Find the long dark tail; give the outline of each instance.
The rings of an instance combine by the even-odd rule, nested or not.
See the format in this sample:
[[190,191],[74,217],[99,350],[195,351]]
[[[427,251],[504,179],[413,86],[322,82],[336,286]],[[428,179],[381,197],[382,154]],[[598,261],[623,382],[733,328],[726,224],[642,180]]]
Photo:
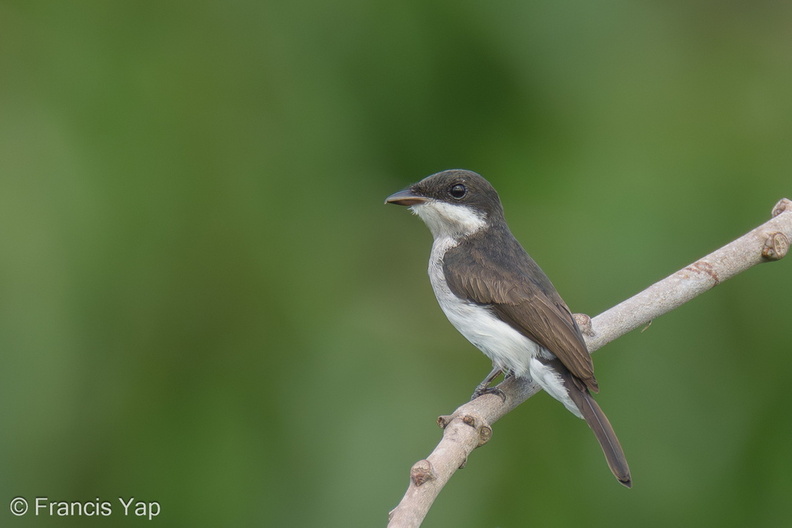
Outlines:
[[571,398],[580,411],[583,417],[594,433],[603,451],[610,469],[619,482],[628,488],[632,487],[631,475],[625,455],[618,439],[608,419],[581,380],[577,379],[566,369],[561,368],[560,372]]

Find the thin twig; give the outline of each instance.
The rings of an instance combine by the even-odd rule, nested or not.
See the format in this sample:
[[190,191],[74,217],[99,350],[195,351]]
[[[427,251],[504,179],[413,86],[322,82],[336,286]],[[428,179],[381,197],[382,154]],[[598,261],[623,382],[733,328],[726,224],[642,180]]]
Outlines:
[[[786,256],[792,237],[792,201],[783,198],[773,209],[771,219],[743,236],[664,279],[592,319],[584,315],[576,315],[590,352],[594,351],[632,330],[650,324],[652,320],[678,307],[715,286],[759,263],[778,260]],[[486,394],[457,408],[452,415],[439,417],[438,423],[444,430],[442,440],[428,457],[415,463],[411,469],[409,487],[401,502],[389,515],[389,528],[412,528],[420,526],[435,499],[457,469],[463,467],[471,451],[488,441],[492,433],[491,425],[541,389],[532,380],[509,377],[498,386],[505,398],[492,394]]]

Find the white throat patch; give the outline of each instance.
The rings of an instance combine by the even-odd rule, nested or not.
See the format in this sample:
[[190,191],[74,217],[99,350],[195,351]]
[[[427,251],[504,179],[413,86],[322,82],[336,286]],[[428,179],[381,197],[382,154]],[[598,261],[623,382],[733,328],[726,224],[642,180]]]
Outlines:
[[457,239],[475,233],[486,226],[486,216],[468,206],[454,204],[433,200],[411,206],[410,210],[425,222],[435,239],[444,238]]

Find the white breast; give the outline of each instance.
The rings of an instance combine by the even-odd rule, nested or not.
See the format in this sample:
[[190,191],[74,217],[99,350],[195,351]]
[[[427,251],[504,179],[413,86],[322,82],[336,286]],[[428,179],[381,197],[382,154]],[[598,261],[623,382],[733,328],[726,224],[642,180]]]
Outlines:
[[511,326],[495,317],[487,307],[459,299],[450,290],[444,275],[442,257],[447,250],[455,246],[456,242],[450,238],[437,238],[433,245],[429,265],[429,278],[441,308],[454,327],[474,345],[491,359],[494,366],[511,371],[518,376],[529,375],[530,359],[540,352],[541,347],[515,330]]

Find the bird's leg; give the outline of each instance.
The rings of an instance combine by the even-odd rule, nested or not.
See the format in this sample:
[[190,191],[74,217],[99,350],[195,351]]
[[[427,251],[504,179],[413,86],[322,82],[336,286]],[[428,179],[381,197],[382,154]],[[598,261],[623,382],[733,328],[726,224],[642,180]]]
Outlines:
[[[475,399],[485,394],[496,394],[505,402],[506,398],[504,393],[499,389],[495,387],[488,387],[503,370],[499,367],[494,367],[492,371],[487,376],[475,389],[472,395],[471,400]],[[505,375],[507,377],[511,374],[507,372]]]

